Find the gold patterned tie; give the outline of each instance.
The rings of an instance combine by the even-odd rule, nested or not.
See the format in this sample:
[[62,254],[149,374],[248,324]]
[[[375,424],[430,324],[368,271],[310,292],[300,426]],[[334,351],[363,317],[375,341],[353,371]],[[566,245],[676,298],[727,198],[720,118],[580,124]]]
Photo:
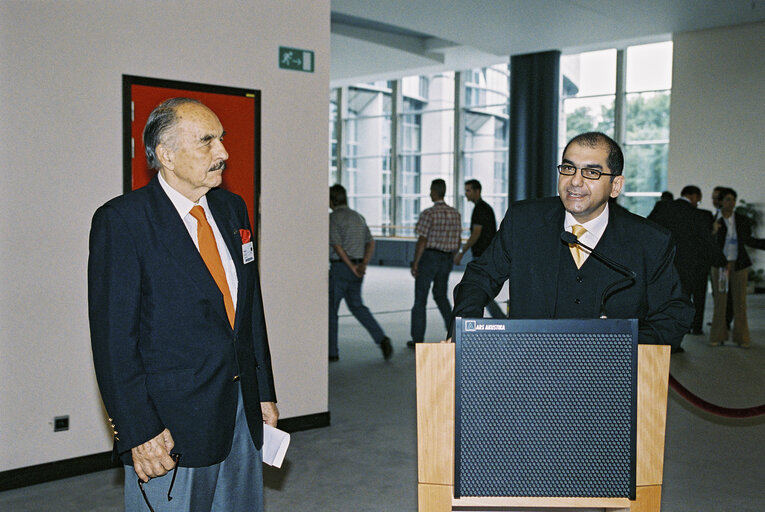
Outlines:
[[[581,247],[577,244],[569,244],[570,250],[576,264],[577,268],[581,268],[584,261],[585,254]],[[587,230],[581,225],[572,225],[572,233],[579,239]]]
[[196,205],[191,209],[190,213],[197,221],[197,234],[199,250],[205,264],[219,288],[223,296],[226,311],[232,330],[234,326],[235,311],[224,268],[222,264],[220,256],[212,229],[206,218],[204,210],[201,205]]

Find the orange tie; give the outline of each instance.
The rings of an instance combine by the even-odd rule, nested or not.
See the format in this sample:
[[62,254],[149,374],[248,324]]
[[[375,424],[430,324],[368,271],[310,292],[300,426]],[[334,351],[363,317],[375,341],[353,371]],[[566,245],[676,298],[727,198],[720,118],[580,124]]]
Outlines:
[[[579,245],[575,244],[569,244],[570,250],[576,264],[577,268],[581,268],[584,261],[585,253]],[[579,239],[587,230],[581,225],[572,225],[572,233]]]
[[212,229],[206,218],[204,210],[201,205],[196,205],[191,209],[190,213],[197,221],[197,234],[199,250],[204,262],[219,288],[223,296],[226,311],[230,324],[233,330],[235,315],[235,310],[225,273]]

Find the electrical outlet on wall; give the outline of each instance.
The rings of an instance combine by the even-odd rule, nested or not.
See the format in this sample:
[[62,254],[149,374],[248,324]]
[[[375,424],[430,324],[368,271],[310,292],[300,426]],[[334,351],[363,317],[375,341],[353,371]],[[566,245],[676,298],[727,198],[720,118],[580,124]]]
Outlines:
[[69,415],[59,416],[54,418],[53,423],[53,428],[54,432],[65,431],[69,430]]

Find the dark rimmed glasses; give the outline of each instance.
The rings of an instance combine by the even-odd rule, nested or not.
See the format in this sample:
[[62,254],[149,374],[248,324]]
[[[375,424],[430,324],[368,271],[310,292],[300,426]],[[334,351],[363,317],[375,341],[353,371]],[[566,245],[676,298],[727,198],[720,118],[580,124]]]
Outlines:
[[567,176],[572,176],[579,170],[583,178],[594,180],[598,180],[603,175],[610,176],[614,176],[617,174],[603,172],[597,169],[585,167],[579,168],[569,164],[562,164],[557,166],[559,174]]
[[[171,453],[170,455],[174,462],[172,470],[171,469],[172,475],[170,485],[168,489],[167,497],[168,501],[172,500],[171,492],[174,485],[175,480],[177,472],[176,472],[179,460],[181,456],[179,453]],[[144,482],[138,477],[138,484],[143,497],[150,511],[151,512],[155,512],[147,496],[143,486]]]

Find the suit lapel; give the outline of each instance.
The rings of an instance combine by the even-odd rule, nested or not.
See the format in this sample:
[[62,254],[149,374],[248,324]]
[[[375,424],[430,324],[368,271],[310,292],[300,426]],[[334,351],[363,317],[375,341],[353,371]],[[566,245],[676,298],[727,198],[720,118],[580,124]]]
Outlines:
[[207,193],[207,201],[214,219],[223,238],[227,249],[234,263],[236,270],[238,283],[237,290],[237,311],[235,317],[234,331],[238,329],[240,319],[239,308],[244,306],[245,298],[244,296],[246,289],[244,278],[244,268],[241,237],[238,230],[242,227],[232,215],[229,208],[220,199],[216,193]]
[[203,294],[209,298],[213,308],[228,322],[222,295],[215,281],[206,266],[187,230],[185,225],[172,203],[165,193],[156,177],[147,185],[151,191],[151,198],[149,218],[154,220],[160,233],[159,239],[186,276],[194,282]]
[[543,290],[550,291],[545,296],[545,307],[546,313],[549,318],[553,318],[555,312],[556,298],[558,293],[559,279],[558,281],[560,254],[564,248],[568,250],[567,245],[561,241],[560,235],[564,228],[564,208],[559,200],[557,207],[546,213],[544,217],[544,223],[543,228],[544,236],[540,236],[542,247],[540,254],[548,254],[552,264],[544,268],[549,268],[549,271],[545,272],[542,277],[544,283]]
[[[631,240],[630,234],[626,231],[622,222],[620,222],[620,215],[617,207],[610,207],[608,224],[598,243],[594,248],[600,253],[616,261],[624,260],[618,256],[628,253]],[[624,276],[601,261],[593,262],[600,265],[603,270],[596,273],[596,287],[598,300],[600,300],[602,294],[606,287]],[[626,286],[634,286],[634,284],[620,286],[616,289],[611,290],[610,295],[622,289]],[[600,306],[598,303],[598,310]],[[593,257],[591,256],[588,261]]]

